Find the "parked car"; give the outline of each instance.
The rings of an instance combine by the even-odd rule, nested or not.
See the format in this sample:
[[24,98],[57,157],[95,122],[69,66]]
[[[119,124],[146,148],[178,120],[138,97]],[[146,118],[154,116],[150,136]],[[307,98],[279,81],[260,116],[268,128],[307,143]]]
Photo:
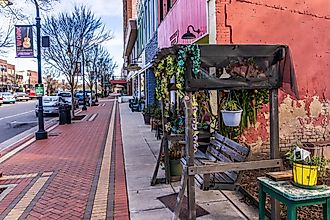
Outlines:
[[[43,107],[43,112],[45,115],[48,114],[59,114],[59,106],[62,104],[68,104],[62,97],[58,96],[44,96],[42,97]],[[36,105],[35,112],[37,118],[38,116],[38,102]]]
[[73,97],[73,102],[72,100],[71,93],[69,92],[61,91],[60,93],[59,91],[57,95],[63,98],[68,104],[72,105],[72,103],[74,104],[75,108],[78,108],[79,106],[77,98]]
[[0,107],[3,103],[3,99],[0,95]]
[[16,100],[17,101],[26,101],[30,100],[30,97],[28,96],[29,95],[23,92],[18,92],[15,94]]
[[9,92],[1,92],[0,95],[0,97],[4,98],[3,99],[3,103],[11,103],[15,104],[16,100],[15,96],[11,93]]
[[[83,105],[83,100],[84,100],[83,96],[83,92],[81,91],[77,91],[79,92],[76,92],[74,97],[78,100],[78,105]],[[86,91],[85,96],[85,100],[87,105],[89,105],[90,101],[90,97]]]
[[36,93],[34,90],[29,90],[25,92],[28,94],[28,95],[30,99],[36,99],[37,98]]

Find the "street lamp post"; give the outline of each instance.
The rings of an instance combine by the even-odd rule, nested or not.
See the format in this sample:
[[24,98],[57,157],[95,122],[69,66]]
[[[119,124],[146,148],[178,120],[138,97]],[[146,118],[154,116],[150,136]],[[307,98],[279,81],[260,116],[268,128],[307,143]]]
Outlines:
[[[85,58],[83,49],[80,47],[75,46],[77,45],[72,45],[72,46],[77,48],[82,54],[82,68],[83,84],[83,105],[82,110],[87,110],[86,103],[86,98],[85,81],[85,74],[84,70],[85,62]],[[70,56],[72,56],[72,52],[70,46],[68,48],[67,54]]]
[[[40,15],[38,2],[35,0],[34,1],[36,8],[36,19],[37,39],[37,51],[38,71],[38,84],[42,84],[41,55],[41,47],[40,43],[41,39],[41,20]],[[39,96],[38,99],[38,122],[39,128],[35,135],[36,136],[36,140],[47,139],[48,136],[47,133],[44,128],[43,106],[42,97],[43,96]]]
[[94,72],[95,76],[95,93],[96,91],[95,97],[95,101],[97,104],[98,100],[97,88],[98,76],[97,68],[95,65],[94,69],[95,68]]
[[[85,82],[85,74],[84,70],[85,62],[84,52],[85,51],[81,50],[82,54],[82,68],[83,84],[83,105],[82,110],[87,110],[86,103],[86,97]],[[91,97],[92,99],[92,94]]]

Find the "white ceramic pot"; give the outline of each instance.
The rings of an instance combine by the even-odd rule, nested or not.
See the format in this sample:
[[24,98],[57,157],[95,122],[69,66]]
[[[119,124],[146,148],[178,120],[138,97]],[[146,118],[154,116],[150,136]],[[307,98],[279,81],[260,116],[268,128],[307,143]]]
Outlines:
[[243,110],[231,111],[225,110],[221,110],[223,120],[225,125],[230,127],[234,127],[239,126],[241,119],[241,115]]

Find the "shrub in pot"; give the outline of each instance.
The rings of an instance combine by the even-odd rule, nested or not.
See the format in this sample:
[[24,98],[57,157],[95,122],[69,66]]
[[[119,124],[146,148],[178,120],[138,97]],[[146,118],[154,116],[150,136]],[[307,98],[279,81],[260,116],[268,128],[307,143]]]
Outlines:
[[142,113],[143,115],[145,124],[149,125],[150,123],[150,121],[152,113],[153,108],[152,105],[149,105],[143,109],[143,113]]

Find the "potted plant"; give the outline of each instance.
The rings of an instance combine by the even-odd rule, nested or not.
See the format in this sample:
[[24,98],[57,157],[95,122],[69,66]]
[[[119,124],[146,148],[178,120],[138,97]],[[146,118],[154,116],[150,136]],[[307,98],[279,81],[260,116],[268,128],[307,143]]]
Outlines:
[[239,105],[237,101],[230,99],[231,100],[227,100],[224,105],[222,110],[221,110],[223,121],[226,126],[234,127],[239,126],[241,120],[242,110]]
[[155,103],[152,107],[151,116],[151,122],[152,130],[156,130],[156,125],[159,121],[160,123],[161,117],[161,111],[160,107],[156,104]]
[[292,168],[293,180],[296,185],[304,187],[312,187],[318,184],[317,183],[318,177],[323,177],[326,173],[326,167],[329,161],[323,156],[319,156],[315,155],[311,156],[311,153],[303,148],[303,146],[296,144],[291,150],[286,153],[287,158],[290,162],[292,164]]
[[178,142],[173,142],[171,145],[171,147],[169,149],[170,170],[171,177],[172,176],[181,176],[182,172],[182,165],[180,161],[180,160],[182,156],[181,149],[182,149],[182,145]]
[[150,124],[151,114],[152,116],[152,110],[153,110],[151,105],[147,105],[147,107],[143,109],[143,113],[142,113],[143,115],[145,124],[148,125]]
[[[182,174],[182,165],[180,161],[181,157],[182,157],[182,153],[181,148],[182,150],[182,145],[178,142],[173,142],[170,147],[169,150],[169,156],[170,174],[172,176],[181,176]],[[164,153],[163,152],[161,159],[161,161],[164,165],[165,157]]]

